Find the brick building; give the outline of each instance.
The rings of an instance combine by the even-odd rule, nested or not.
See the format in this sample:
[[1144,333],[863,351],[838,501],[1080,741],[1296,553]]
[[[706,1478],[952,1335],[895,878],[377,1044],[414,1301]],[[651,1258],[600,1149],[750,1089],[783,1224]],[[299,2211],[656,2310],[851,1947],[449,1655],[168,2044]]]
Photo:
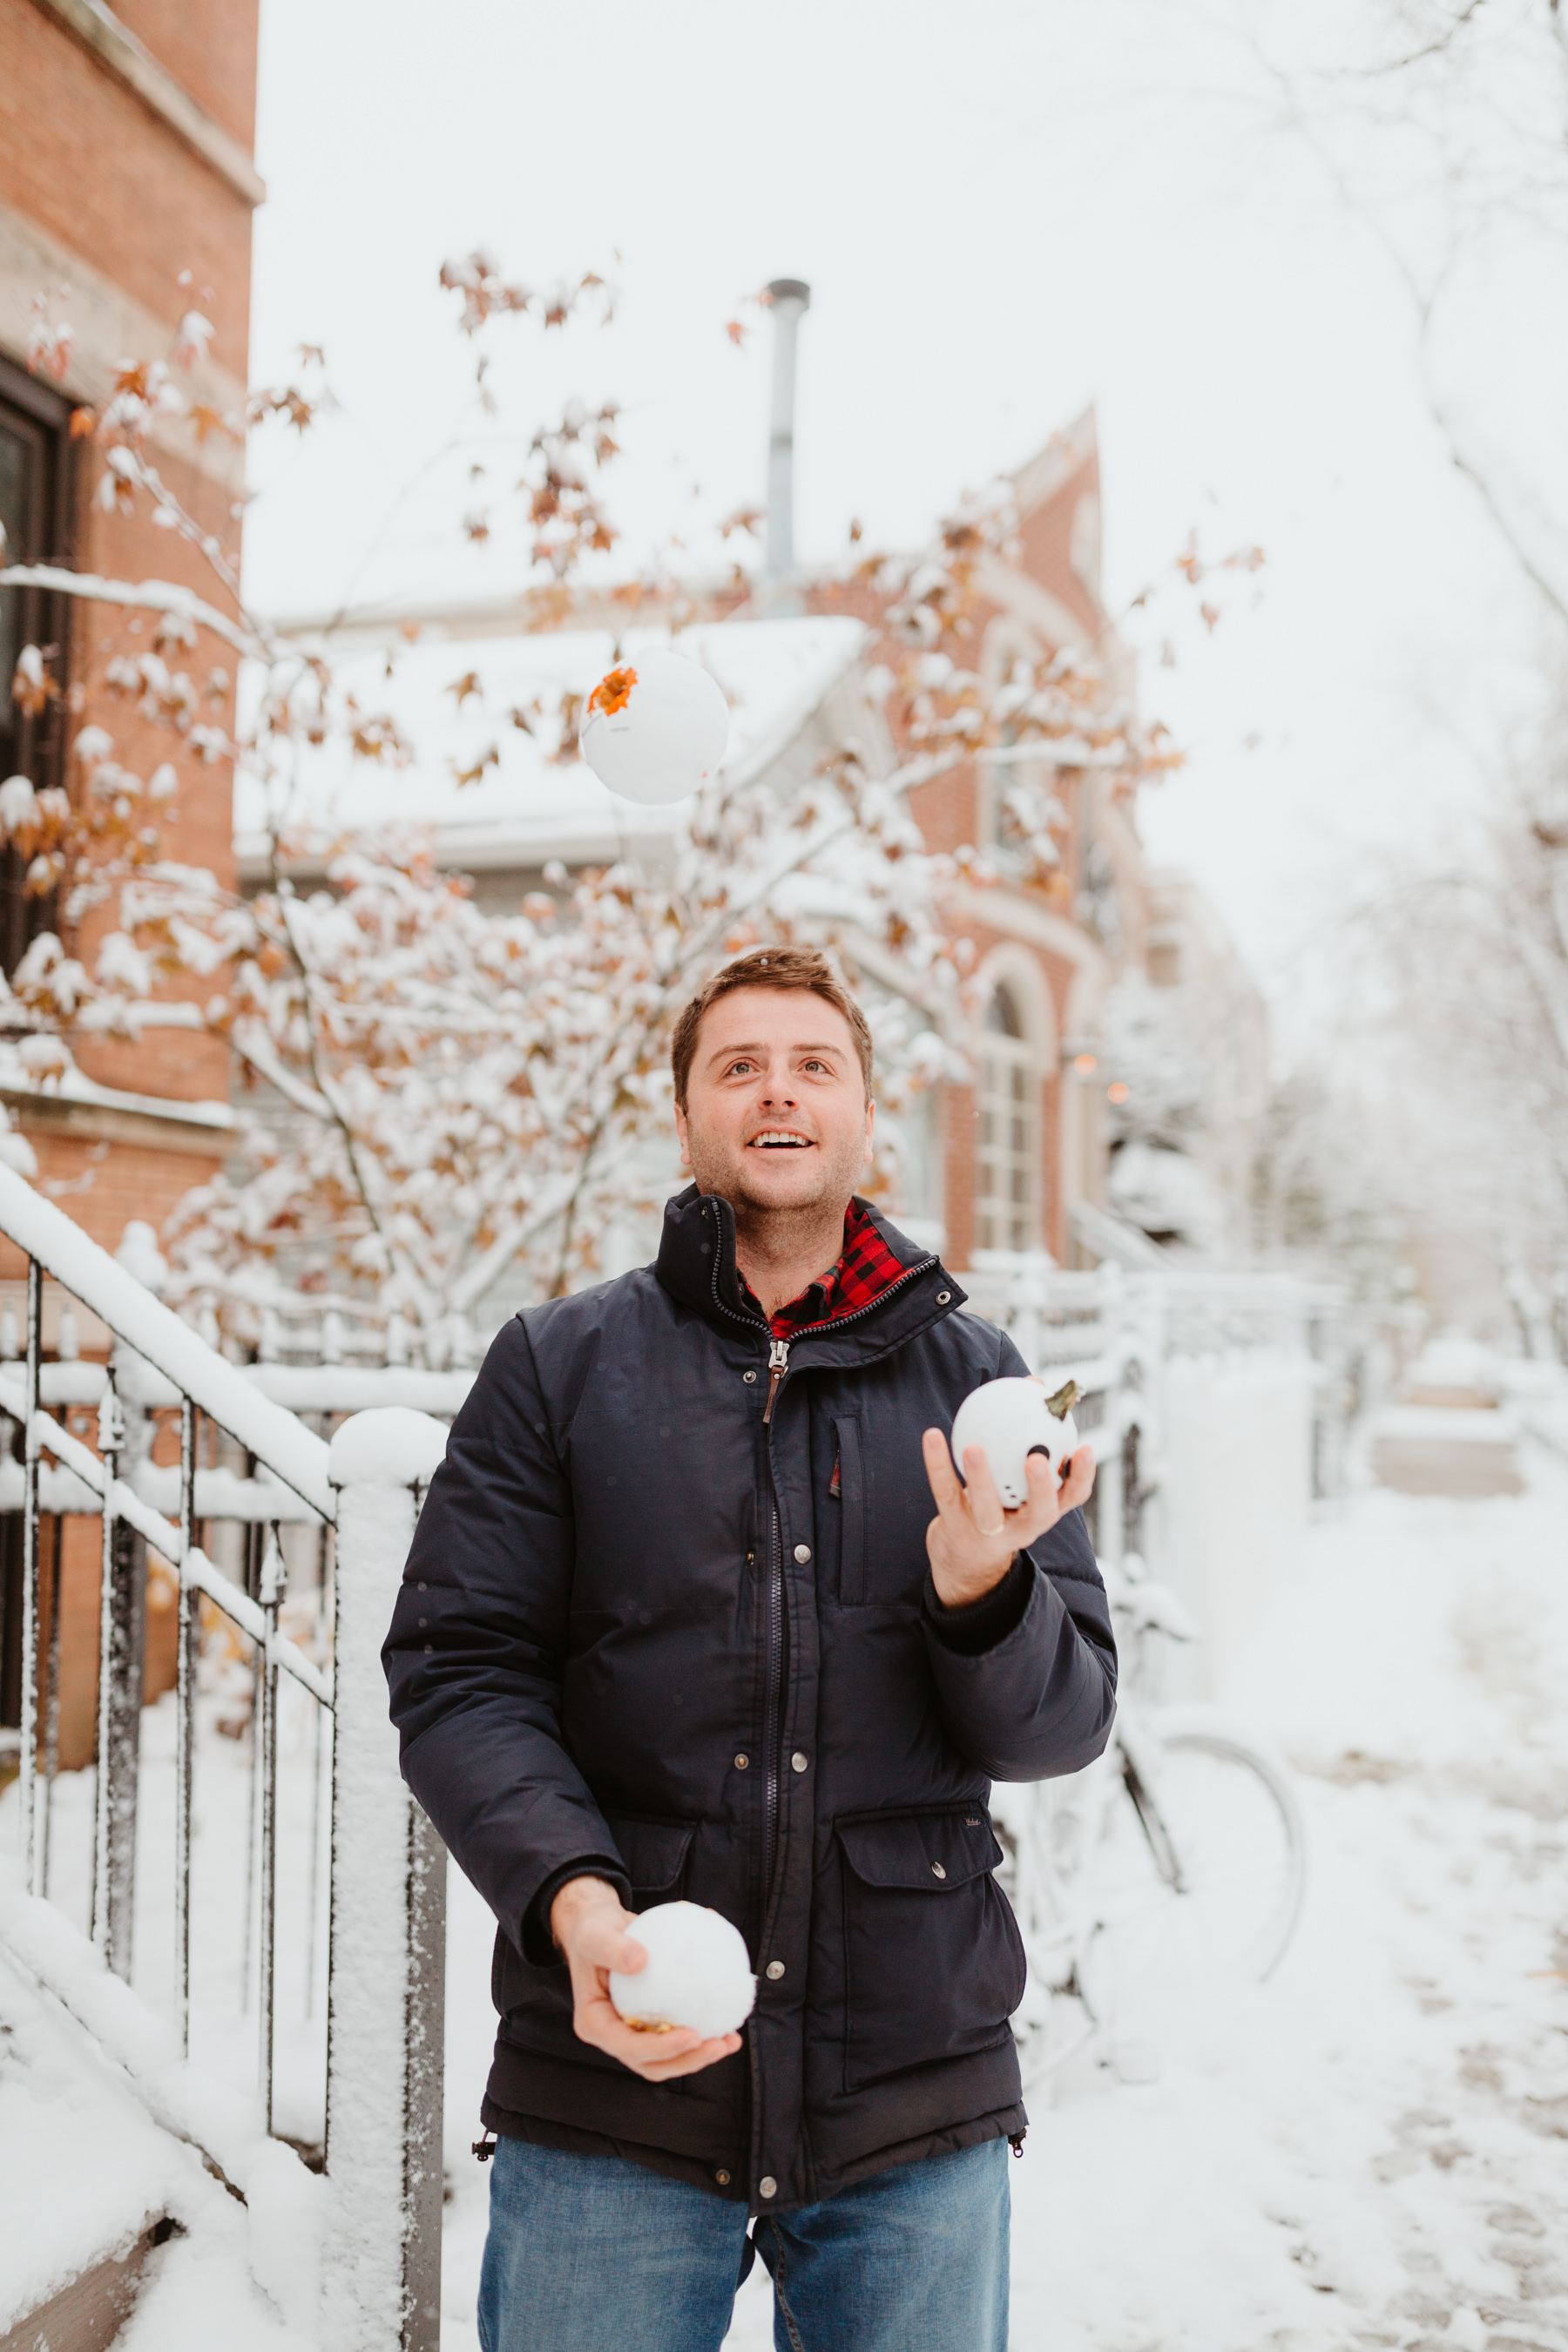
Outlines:
[[[243,413],[247,371],[252,212],[263,194],[253,163],[258,0],[0,0],[0,507],[9,562],[52,562],[113,580],[173,580],[221,604],[212,570],[175,532],[153,527],[145,499],[128,515],[98,499],[104,458],[90,438],[72,438],[72,410],[104,401],[122,366],[165,359],[185,313],[197,310],[213,327],[207,357],[194,368],[193,394],[224,417]],[[0,1036],[0,1099],[35,1151],[40,1186],[111,1251],[133,1217],[160,1227],[176,1201],[225,1155],[231,1124],[226,1047],[193,1024],[195,983],[161,990],[136,1038],[83,1043],[74,1069],[40,1080],[17,1054],[18,1036]],[[106,664],[155,645],[156,621],[114,605],[0,588],[0,773],[79,791],[70,745],[83,709],[114,733],[116,760],[144,777],[171,757],[171,739],[100,693]],[[237,440],[220,430],[200,442],[181,420],[153,428],[150,454],[174,494],[227,551],[237,551],[244,457]],[[79,1762],[90,1732],[99,1533],[95,1522],[62,1521],[66,1674],[61,1760]],[[233,880],[228,770],[182,759],[174,749],[178,790],[163,810],[165,853]],[[37,931],[64,928],[59,907],[27,891],[23,858],[9,845],[0,854],[0,951],[8,973]],[[205,632],[167,656],[195,682],[207,716],[221,725],[233,709],[215,673],[233,670],[229,650]],[[60,695],[31,718],[8,695],[17,655],[28,644],[43,649]],[[73,339],[59,372],[26,363],[39,318],[68,325]],[[0,1346],[20,1325],[21,1263],[0,1244]],[[0,1723],[17,1721],[16,1609],[5,1610]],[[112,907],[97,908],[64,946],[90,963],[97,934],[115,922]],[[46,1294],[46,1348],[60,1346],[59,1301]],[[79,1328],[83,1353],[102,1352],[104,1332]],[[5,1585],[16,1593],[15,1540]]]
[[[1064,814],[1061,863],[1047,891],[1018,883],[1019,862],[996,821],[1005,771],[982,762],[967,764],[911,793],[911,806],[931,848],[981,850],[1001,874],[999,887],[957,888],[949,904],[950,923],[979,949],[973,1085],[945,1084],[931,1101],[935,1123],[922,1214],[941,1228],[950,1264],[963,1268],[976,1251],[1047,1252],[1060,1265],[1093,1264],[1100,1252],[1085,1245],[1074,1211],[1105,1201],[1107,1073],[1099,1050],[1101,1005],[1119,971],[1146,962],[1148,912],[1142,853],[1130,811],[1091,771],[1058,766],[1047,778]],[[1126,665],[1100,597],[1100,467],[1094,415],[1089,411],[1048,443],[1012,480],[1018,527],[1014,556],[983,555],[976,575],[979,667],[994,679],[1066,649],[1091,652],[1114,677]],[[826,582],[805,589],[810,610],[858,604],[874,628],[881,615],[861,597]]]
[[[1091,770],[1058,767],[1045,777],[1062,810],[1061,864],[1046,889],[1024,879],[1025,862],[997,822],[1008,769],[980,760],[910,793],[910,806],[931,848],[984,851],[999,880],[952,891],[948,919],[978,949],[975,1034],[966,1041],[975,1083],[933,1087],[906,1126],[904,1222],[962,1269],[980,1252],[1046,1253],[1060,1265],[1095,1264],[1114,1221],[1106,1214],[1108,1070],[1100,1055],[1101,1007],[1119,973],[1148,966],[1151,894],[1132,813]],[[624,608],[580,604],[577,619],[603,623],[603,634],[576,640],[528,637],[524,607],[516,597],[435,605],[400,604],[331,623],[323,644],[335,659],[353,664],[424,755],[403,777],[361,779],[303,764],[308,803],[319,801],[322,840],[377,818],[432,824],[439,863],[472,877],[481,904],[514,907],[553,856],[569,866],[609,861],[627,849],[658,856],[679,815],[613,803],[580,766],[552,768],[504,719],[507,705],[552,677],[550,644],[559,646],[556,680],[585,691],[626,639]],[[861,581],[829,577],[792,583],[785,596],[744,598],[733,583],[682,588],[689,645],[733,695],[740,688],[729,766],[746,768],[752,732],[779,745],[761,776],[785,796],[827,751],[852,738],[889,766],[897,755],[874,693],[878,669],[900,666],[907,649],[889,640],[885,600]],[[980,665],[994,677],[1062,650],[1089,650],[1120,685],[1131,683],[1100,597],[1100,463],[1092,413],[1054,436],[1012,483],[1019,523],[1013,558],[983,557],[975,580]],[[266,871],[263,844],[240,814],[241,877]],[[441,775],[477,768],[483,751],[484,779],[458,789]],[[480,690],[455,704],[450,681],[468,671]],[[637,619],[658,628],[663,607],[645,600]],[[394,682],[383,683],[382,656],[395,656]]]

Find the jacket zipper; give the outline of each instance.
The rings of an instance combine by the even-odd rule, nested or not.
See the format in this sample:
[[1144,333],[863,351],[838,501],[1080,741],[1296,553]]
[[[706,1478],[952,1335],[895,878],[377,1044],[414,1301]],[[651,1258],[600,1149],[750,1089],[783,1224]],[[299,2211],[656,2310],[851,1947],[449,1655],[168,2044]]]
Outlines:
[[[772,1538],[769,1548],[764,1608],[765,1633],[764,1712],[763,1716],[764,1807],[762,1874],[763,1922],[767,1920],[776,1859],[782,1779],[782,1727],[784,1687],[784,1606],[782,1524],[775,1494],[772,1505]],[[770,1446],[770,1484],[773,1480]]]
[[[771,1435],[767,1439],[772,1527],[764,1594],[764,1701],[763,1711],[764,1808],[763,1850],[763,1918],[768,1918],[776,1861],[781,1793],[784,1665],[784,1607],[782,1519],[773,1464],[771,1429],[774,1402],[787,1375],[791,1342],[770,1336],[768,1362],[769,1384],[763,1420]],[[863,1307],[797,1331],[794,1338],[847,1326],[869,1313],[905,1283],[939,1263],[933,1255],[910,1267]],[[728,1307],[718,1296],[719,1252],[714,1251],[712,1293],[715,1305],[733,1319],[754,1328],[757,1320]]]
[[771,1340],[768,1363],[769,1385],[763,1420],[765,1428],[771,1425],[773,1404],[780,1386],[787,1371],[790,1342],[775,1338]]

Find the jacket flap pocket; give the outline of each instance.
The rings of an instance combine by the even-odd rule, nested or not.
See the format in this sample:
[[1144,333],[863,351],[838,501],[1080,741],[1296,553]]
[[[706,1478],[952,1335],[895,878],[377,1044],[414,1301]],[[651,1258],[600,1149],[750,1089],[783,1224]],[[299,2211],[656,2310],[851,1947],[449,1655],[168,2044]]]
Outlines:
[[862,1882],[869,1886],[950,1892],[993,1869],[1004,1857],[985,1811],[978,1807],[961,1812],[864,1818],[837,1823],[837,1834],[851,1869]]
[[658,1894],[674,1886],[681,1875],[696,1824],[638,1820],[612,1814],[605,1817],[633,1888],[640,1893]]

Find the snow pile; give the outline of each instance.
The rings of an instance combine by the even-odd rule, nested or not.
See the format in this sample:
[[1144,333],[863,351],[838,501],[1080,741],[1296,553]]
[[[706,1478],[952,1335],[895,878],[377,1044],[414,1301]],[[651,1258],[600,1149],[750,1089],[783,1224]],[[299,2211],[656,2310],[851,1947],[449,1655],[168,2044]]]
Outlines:
[[[182,2063],[169,2028],[151,2014],[59,1912],[22,1894],[16,1866],[0,1863],[0,2208],[6,2219],[0,2264],[0,2334],[36,2309],[85,2268],[131,2248],[151,2222],[172,2219],[181,2233],[151,2255],[123,2343],[159,2352],[182,2352],[210,2342],[214,2312],[222,2310],[224,2345],[251,2352],[315,2352],[320,2229],[325,2189],[290,2149],[263,2137],[255,2102]],[[239,2202],[204,2158],[205,2149],[247,2200]]]
[[[426,1485],[445,1457],[448,1430],[430,1414],[404,1406],[394,1405],[368,1409],[354,1414],[334,1433],[330,1448],[330,1473],[333,1485],[340,1488],[358,1484],[407,1489],[411,1485]],[[406,1538],[391,1559],[395,1589],[408,1543]]]

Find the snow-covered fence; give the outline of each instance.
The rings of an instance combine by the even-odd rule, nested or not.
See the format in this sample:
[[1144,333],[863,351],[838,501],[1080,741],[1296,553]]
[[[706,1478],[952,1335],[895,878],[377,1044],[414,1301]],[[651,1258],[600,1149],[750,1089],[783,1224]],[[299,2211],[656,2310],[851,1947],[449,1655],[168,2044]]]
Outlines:
[[445,1452],[446,1427],[425,1413],[395,1407],[363,1412],[346,1421],[331,1444],[331,1477],[340,1490],[336,1558],[338,1619],[328,2104],[330,2174],[342,2181],[332,2261],[324,2277],[323,2340],[338,2352],[382,2352],[400,2340],[408,2352],[439,2352],[446,1852],[398,1773],[396,1736],[389,1721],[379,1650],[416,1517],[416,1489],[427,1482]]
[[1097,1492],[1091,1508],[1097,1549],[1112,1561],[1134,1550],[1187,1601],[1205,1637],[1192,1670],[1212,1688],[1290,1554],[1313,1503],[1339,1494],[1347,1390],[1343,1370],[1343,1298],[1333,1289],[1285,1276],[1166,1268],[1131,1274],[1110,1263],[1092,1272],[1065,1272],[1042,1256],[982,1252],[962,1276],[973,1309],[1007,1329],[1029,1364],[1054,1382],[1070,1375],[1085,1392],[1075,1417],[1098,1455]]
[[474,1370],[483,1354],[483,1342],[468,1315],[453,1312],[423,1335],[395,1311],[389,1312],[374,1302],[353,1298],[321,1299],[302,1297],[269,1305],[261,1312],[257,1351],[260,1364],[293,1367],[335,1366],[401,1369],[424,1367],[432,1371]]
[[[443,1424],[410,1409],[360,1413],[329,1445],[262,1381],[226,1360],[16,1173],[0,1165],[0,1230],[26,1258],[25,1356],[0,1363],[0,1412],[22,1433],[21,1460],[0,1476],[0,1507],[21,1511],[20,1904],[37,1913],[49,1891],[49,1823],[58,1736],[59,1549],[50,1582],[50,1641],[43,1639],[40,1529],[46,1513],[95,1515],[102,1528],[90,1947],[59,1913],[51,1948],[73,1955],[49,1989],[94,2036],[78,1995],[96,1966],[126,1980],[121,2006],[142,2011],[131,1986],[142,1688],[142,1632],[149,1555],[165,1563],[177,1583],[172,2028],[182,2058],[190,2053],[192,1832],[199,1604],[209,1602],[252,1643],[256,1663],[254,1870],[258,1941],[258,2127],[273,2132],[279,1686],[286,1676],[330,1728],[332,1777],[326,2168],[342,2263],[328,2269],[327,2295],[335,2314],[322,2338],[353,2352],[437,2352],[439,2297],[445,1854],[402,1784],[378,1655],[423,1485],[446,1443]],[[335,1666],[280,1632],[282,1527],[303,1520],[337,1540]],[[108,1363],[43,1360],[45,1277],[109,1343]],[[206,1521],[247,1520],[262,1538],[247,1591],[196,1540]],[[231,1439],[247,1470],[198,1465],[205,1423]],[[159,1412],[178,1414],[179,1466],[153,1461]],[[376,1381],[432,1383],[450,1376],[381,1368]],[[15,1942],[27,1924],[0,1903],[0,1941]],[[96,1450],[67,1424],[96,1405]],[[451,1413],[471,1373],[430,1397]],[[342,1365],[313,1369],[316,1382],[353,1375]],[[57,1349],[71,1329],[63,1311],[55,1316]],[[317,1408],[336,1416],[346,1402],[334,1393]]]

